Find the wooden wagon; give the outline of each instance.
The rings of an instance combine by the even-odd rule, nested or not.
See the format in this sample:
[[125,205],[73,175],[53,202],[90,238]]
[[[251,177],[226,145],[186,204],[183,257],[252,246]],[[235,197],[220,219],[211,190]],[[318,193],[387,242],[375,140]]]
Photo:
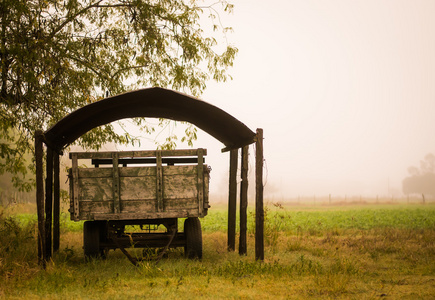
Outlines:
[[[108,250],[119,248],[131,258],[125,249],[131,246],[145,248],[155,248],[184,247],[186,256],[190,258],[202,258],[202,236],[199,218],[206,216],[209,205],[209,176],[210,168],[204,163],[205,149],[189,150],[132,151],[118,152],[92,152],[70,153],[73,167],[69,170],[70,186],[70,209],[71,219],[75,221],[85,220],[84,227],[84,253],[86,257],[106,256]],[[127,233],[124,228],[131,225],[137,225],[143,230]],[[183,232],[178,231],[178,219],[185,219]],[[159,229],[160,224],[164,227],[164,231]]]

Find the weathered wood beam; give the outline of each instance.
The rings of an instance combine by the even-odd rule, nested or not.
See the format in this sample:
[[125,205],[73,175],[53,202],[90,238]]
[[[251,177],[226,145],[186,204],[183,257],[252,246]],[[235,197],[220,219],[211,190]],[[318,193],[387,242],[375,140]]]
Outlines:
[[245,146],[242,148],[241,163],[241,176],[240,199],[240,225],[239,248],[239,255],[247,255],[247,217],[248,195],[248,154],[249,146]]
[[118,157],[118,153],[114,152],[113,154],[112,152],[113,168],[113,182],[112,186],[113,190],[113,205],[114,213],[120,213],[121,209],[121,205],[120,198],[121,197],[120,192],[120,183],[119,168]]
[[227,241],[228,251],[235,251],[236,229],[236,220],[237,198],[237,179],[238,157],[238,149],[230,151],[229,189],[228,202],[228,226]]
[[[180,156],[180,157],[187,156],[197,156],[198,149],[177,149],[175,150],[167,150],[135,151],[112,151],[90,152],[70,152],[70,159],[72,159],[73,153],[77,155],[78,159],[111,159],[114,152],[118,154],[118,159],[125,158],[135,158],[156,157],[158,151],[161,157],[165,157]],[[203,156],[207,156],[207,149],[202,149]]]
[[256,150],[256,218],[255,243],[255,256],[256,260],[264,260],[264,218],[263,195],[263,129],[257,129]]
[[45,240],[46,250],[45,257],[46,261],[49,261],[52,255],[52,224],[53,202],[53,151],[51,147],[47,147],[46,172],[45,197]]
[[39,130],[35,132],[35,161],[36,183],[36,201],[37,205],[38,227],[38,263],[43,265],[45,268],[45,229],[44,206],[44,194],[43,171],[43,132]]
[[162,212],[163,210],[163,180],[162,159],[162,152],[160,151],[156,151],[156,179],[156,192],[157,204],[156,211],[158,212]]
[[74,221],[79,221],[79,215],[80,211],[79,204],[79,179],[78,172],[79,174],[78,166],[78,162],[77,153],[73,153],[72,156],[70,153],[70,155],[72,162],[72,171],[73,179],[72,177],[73,184],[73,188],[69,190],[72,192],[73,206],[74,212],[73,210],[73,215]]
[[202,215],[204,211],[204,189],[203,191],[204,185],[204,170],[203,157],[203,153],[202,149],[198,149],[198,155],[197,176],[197,185],[196,187],[198,199],[198,210],[200,215]]
[[59,250],[60,236],[60,157],[59,153],[55,152],[53,159],[54,174],[53,193],[53,248],[53,252],[57,252]]

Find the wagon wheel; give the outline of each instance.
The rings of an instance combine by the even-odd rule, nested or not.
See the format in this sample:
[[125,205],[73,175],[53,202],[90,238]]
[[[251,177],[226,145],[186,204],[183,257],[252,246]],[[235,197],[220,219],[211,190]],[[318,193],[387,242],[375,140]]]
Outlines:
[[190,259],[196,259],[194,258],[202,259],[202,234],[200,220],[196,217],[194,218],[187,218],[184,223],[184,232],[186,240],[185,249],[185,256]]
[[92,258],[101,257],[105,258],[107,251],[105,248],[100,248],[100,241],[104,241],[106,229],[105,222],[87,221],[84,224],[84,254],[86,259]]

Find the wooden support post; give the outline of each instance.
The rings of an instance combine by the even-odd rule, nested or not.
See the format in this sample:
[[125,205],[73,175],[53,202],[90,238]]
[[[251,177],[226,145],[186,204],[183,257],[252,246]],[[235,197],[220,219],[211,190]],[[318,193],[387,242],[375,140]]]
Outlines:
[[53,252],[57,252],[59,250],[60,232],[60,160],[59,155],[56,151],[53,158],[54,175],[53,196],[54,197],[53,208]]
[[45,229],[44,206],[44,194],[43,171],[43,132],[39,130],[35,132],[35,160],[36,182],[36,201],[37,205],[38,227],[38,263],[43,265],[45,268]]
[[227,245],[229,251],[235,251],[236,227],[236,220],[237,198],[237,178],[238,156],[238,149],[230,150],[230,160],[229,181],[229,185],[228,208],[228,230],[227,237],[228,241]]
[[46,253],[45,257],[46,261],[49,261],[52,255],[52,224],[53,202],[53,150],[49,147],[47,147],[46,173],[45,196],[45,235]]
[[256,260],[264,260],[264,218],[263,195],[263,129],[257,129],[256,152],[256,214],[255,247],[255,256]]
[[249,146],[245,146],[242,148],[241,165],[241,176],[240,199],[240,225],[239,248],[239,255],[247,255],[247,216],[248,194],[248,154]]

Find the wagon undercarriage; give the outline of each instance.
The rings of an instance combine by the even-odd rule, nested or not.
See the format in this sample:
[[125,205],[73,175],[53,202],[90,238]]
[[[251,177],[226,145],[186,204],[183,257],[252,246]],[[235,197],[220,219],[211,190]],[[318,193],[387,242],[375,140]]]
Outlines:
[[[185,256],[192,259],[197,258],[202,259],[202,234],[200,222],[198,218],[189,218],[184,221],[184,232],[178,231],[178,219],[172,219],[140,220],[116,221],[86,221],[84,224],[84,253],[86,257],[100,257],[105,258],[109,250],[119,248],[129,259],[133,264],[137,264],[137,259],[132,257],[125,248],[157,248],[161,249],[159,257],[163,256],[167,249],[171,248],[184,247],[185,252]],[[140,231],[126,232],[127,226],[131,229],[140,229]],[[165,227],[164,232],[159,228]]]

